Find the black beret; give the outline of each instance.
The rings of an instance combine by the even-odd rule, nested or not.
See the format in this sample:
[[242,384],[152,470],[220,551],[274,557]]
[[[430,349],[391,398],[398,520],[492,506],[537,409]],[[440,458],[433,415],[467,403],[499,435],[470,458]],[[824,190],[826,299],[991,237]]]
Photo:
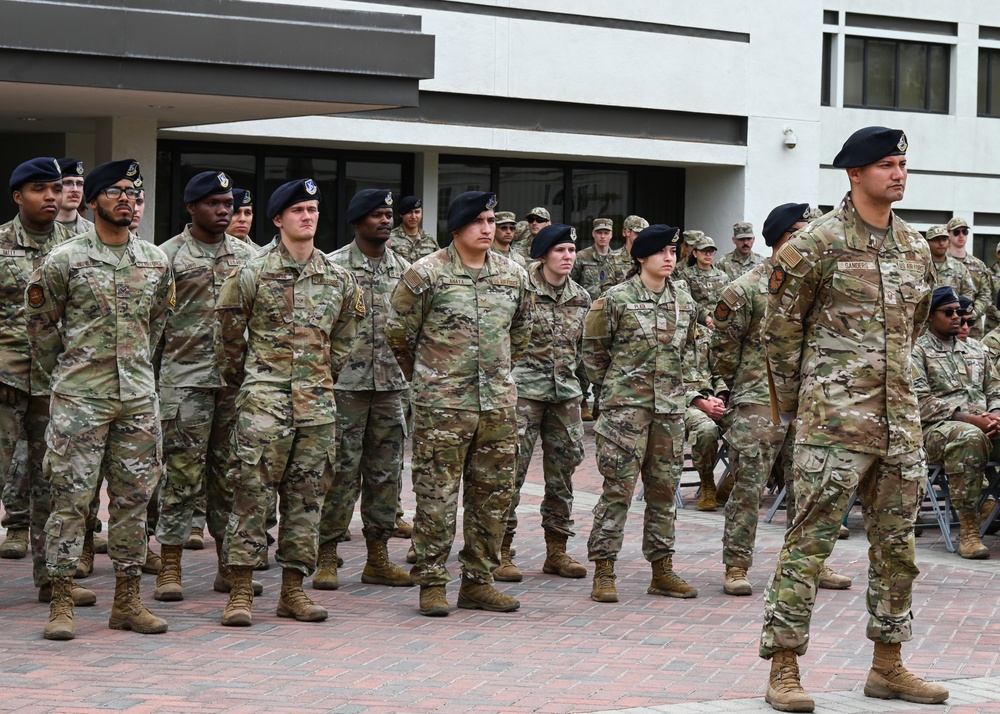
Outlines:
[[208,196],[228,193],[232,191],[232,180],[225,172],[206,171],[198,174],[191,178],[185,188],[183,196],[184,203],[192,203],[200,200]]
[[272,219],[288,207],[298,203],[314,200],[318,201],[322,200],[320,189],[312,179],[298,179],[279,186],[272,194],[268,202],[266,213],[268,219]]
[[801,221],[809,222],[807,215],[809,208],[808,203],[786,203],[773,208],[764,223],[762,230],[762,235],[768,248],[775,246],[784,234],[796,223]]
[[551,248],[558,244],[567,243],[575,244],[577,238],[575,228],[564,224],[551,224],[541,229],[537,234],[532,241],[530,249],[530,257],[533,259],[539,259]]
[[393,195],[389,189],[366,189],[356,193],[349,203],[346,213],[346,222],[352,224],[362,219],[377,208],[393,207]]
[[243,208],[252,208],[254,203],[252,193],[248,190],[245,189],[233,188],[234,207],[234,211]]
[[948,286],[939,286],[934,289],[931,305],[931,309],[934,310],[941,306],[959,302],[959,298],[952,287]]
[[51,157],[38,157],[25,162],[16,167],[10,178],[9,189],[11,193],[21,188],[27,182],[39,183],[47,183],[62,180],[62,172],[55,158]]
[[958,299],[959,303],[960,310],[964,311],[966,314],[970,314],[973,312],[973,308],[974,304],[973,300],[961,294]]
[[489,192],[471,191],[460,194],[449,205],[447,220],[447,229],[449,233],[457,230],[472,222],[484,211],[494,209],[498,203],[495,194]]
[[83,177],[85,173],[83,162],[74,157],[66,157],[58,160],[58,162],[63,178],[70,177]]
[[641,231],[633,241],[630,251],[631,256],[635,258],[643,258],[656,253],[668,246],[678,246],[680,242],[680,229],[662,224],[653,224]]
[[846,169],[866,166],[888,156],[905,155],[908,145],[904,131],[880,126],[871,126],[857,130],[846,140],[841,150],[833,161],[833,167]]
[[85,178],[84,193],[86,203],[93,201],[101,191],[115,184],[119,181],[125,179],[132,181],[134,186],[138,187],[142,185],[139,164],[135,159],[126,159],[104,163],[94,168]]
[[397,203],[398,215],[404,215],[418,208],[422,208],[422,202],[420,198],[415,196],[406,196]]

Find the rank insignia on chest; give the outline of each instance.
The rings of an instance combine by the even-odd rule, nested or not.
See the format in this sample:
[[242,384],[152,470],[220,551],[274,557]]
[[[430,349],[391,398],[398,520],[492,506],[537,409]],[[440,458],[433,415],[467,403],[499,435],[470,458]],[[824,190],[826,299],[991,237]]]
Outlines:
[[130,296],[130,286],[127,284],[118,284],[116,287],[116,294],[118,298],[128,299]]
[[29,306],[33,308],[39,308],[45,303],[45,297],[43,289],[37,285],[31,285],[27,292],[27,298]]
[[786,270],[780,265],[773,268],[768,281],[768,290],[770,294],[775,295],[781,290],[786,278]]
[[731,309],[725,302],[720,300],[717,305],[714,312],[714,318],[719,321],[726,321],[731,313]]

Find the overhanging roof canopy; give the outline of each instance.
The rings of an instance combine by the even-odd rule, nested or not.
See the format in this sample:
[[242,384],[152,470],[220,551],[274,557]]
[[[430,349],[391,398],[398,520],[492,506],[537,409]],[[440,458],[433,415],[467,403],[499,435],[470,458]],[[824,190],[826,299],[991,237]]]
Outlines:
[[434,37],[421,33],[421,17],[235,0],[0,0],[0,129],[19,131],[92,131],[95,118],[113,116],[156,118],[163,127],[319,114],[416,105],[419,79],[433,77]]

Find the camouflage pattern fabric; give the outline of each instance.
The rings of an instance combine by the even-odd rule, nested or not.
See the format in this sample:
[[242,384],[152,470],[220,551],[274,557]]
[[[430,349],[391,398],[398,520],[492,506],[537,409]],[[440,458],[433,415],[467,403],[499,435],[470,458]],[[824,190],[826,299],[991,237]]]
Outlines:
[[583,286],[592,299],[597,299],[610,287],[623,281],[625,273],[621,269],[621,264],[616,259],[616,251],[610,251],[603,256],[592,246],[578,252],[574,266],[570,277],[577,283]]
[[1000,294],[1000,259],[989,268],[989,276],[991,288],[991,302],[986,312],[985,319],[985,326],[984,330],[987,334],[1000,326],[1000,310],[996,306],[997,301]]
[[890,643],[906,642],[912,638],[911,622],[912,584],[919,572],[914,560],[915,543],[913,525],[922,497],[926,467],[921,450],[896,456],[881,456],[838,448],[797,444],[792,448],[796,515],[789,527],[772,581],[767,590],[763,631],[758,654],[767,660],[778,650],[793,650],[800,656],[806,653],[819,572],[834,546],[851,495],[857,490],[870,546],[866,602],[869,618],[866,633],[868,639]]
[[506,258],[514,262],[523,268],[527,269],[528,263],[524,256],[520,253],[512,249],[506,252],[504,252],[496,248],[496,243],[491,248],[491,252]]
[[439,250],[440,246],[434,237],[426,233],[422,229],[418,229],[418,238],[412,239],[406,235],[401,224],[390,231],[389,246],[393,252],[410,264]]
[[741,405],[770,405],[770,399],[766,376],[765,356],[760,329],[767,303],[767,284],[772,264],[770,258],[737,279],[723,290],[712,314],[714,327],[710,349],[716,371],[730,391],[728,406],[733,407]]
[[981,338],[984,333],[983,327],[984,319],[996,305],[993,299],[993,290],[990,271],[983,261],[973,255],[967,253],[964,257],[954,259],[964,265],[971,277],[974,288],[974,295],[970,296],[974,302],[973,311],[977,319],[970,328],[970,336],[974,338]]
[[713,478],[714,470],[718,455],[718,448],[720,436],[720,427],[710,416],[697,407],[691,406],[686,409],[684,417],[685,437],[686,442],[690,444],[692,463],[699,475]]
[[764,259],[755,252],[751,252],[749,256],[745,259],[739,256],[735,250],[724,255],[715,263],[714,267],[724,272],[728,277],[730,283],[748,272],[758,265],[762,263]]
[[93,229],[95,224],[78,213],[76,218],[74,221],[66,223],[62,222],[56,222],[65,229],[71,237],[82,234]]
[[975,425],[953,420],[957,411],[978,414],[1000,408],[1000,376],[995,369],[985,348],[973,338],[963,341],[955,338],[945,341],[929,331],[921,336],[913,350],[914,386],[918,400],[928,462],[942,465],[948,478],[952,503],[960,513],[976,512],[986,465],[1000,444],[1000,439],[989,437]]
[[444,585],[451,579],[446,564],[455,538],[459,485],[463,490],[463,525],[464,545],[458,556],[463,576],[479,583],[493,583],[492,571],[499,565],[499,550],[510,505],[515,475],[518,441],[515,409],[511,407],[479,411],[424,406],[415,405],[412,464],[416,509],[412,542],[418,560],[411,570],[412,582],[421,586]]
[[[15,443],[12,456],[9,460],[5,459],[10,465],[6,474],[0,473],[0,489],[2,496],[4,515],[0,522],[0,526],[8,530],[26,528],[30,527],[30,480],[27,463],[28,455],[28,445],[23,432]],[[0,432],[11,434],[16,433],[15,419],[7,412],[12,411],[0,402]],[[7,436],[0,434],[0,448],[6,448]],[[8,395],[12,392],[22,394],[19,390],[7,387]]]
[[949,254],[945,255],[945,260],[940,263],[932,260],[931,265],[934,273],[936,286],[951,286],[958,295],[964,296],[976,301],[976,289],[971,275],[963,263]]
[[715,308],[722,290],[731,282],[731,278],[724,272],[715,267],[704,270],[696,266],[692,266],[684,273],[683,278],[688,284],[689,292],[697,303],[699,312],[698,321],[704,325],[706,317],[710,316]]
[[614,284],[619,284],[624,283],[627,279],[625,276],[631,272],[635,264],[634,260],[624,245],[621,249],[611,251],[614,272],[613,276],[615,280]]
[[990,360],[996,370],[1000,373],[1000,329],[995,328],[984,336],[980,343],[987,351]]
[[679,415],[659,414],[647,408],[614,406],[602,411],[595,427],[598,470],[603,478],[602,493],[593,511],[594,519],[588,543],[588,560],[616,560],[622,546],[625,525],[638,477],[641,473],[644,490],[645,506],[642,547],[643,556],[651,562],[673,554],[675,542],[675,495],[682,471],[684,440],[683,418]]
[[512,262],[487,251],[486,261],[477,278],[463,265],[453,245],[449,247],[418,261],[407,270],[393,293],[391,301],[393,312],[386,330],[386,338],[405,376],[411,378],[411,402],[415,405],[479,411],[490,411],[516,405],[517,392],[510,366],[519,361],[531,335],[531,322],[527,294],[527,273]]

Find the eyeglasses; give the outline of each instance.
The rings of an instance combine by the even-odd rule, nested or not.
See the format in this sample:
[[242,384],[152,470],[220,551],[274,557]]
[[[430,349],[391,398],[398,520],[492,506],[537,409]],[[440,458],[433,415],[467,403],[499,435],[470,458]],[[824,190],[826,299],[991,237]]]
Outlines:
[[81,179],[63,179],[62,184],[64,188],[78,188],[82,189],[84,185],[84,181]]
[[961,318],[961,324],[965,326],[972,326],[976,319],[971,317]]
[[959,235],[969,235],[969,230],[966,226],[961,228],[952,229],[951,234],[956,236]]
[[530,217],[526,219],[528,223],[548,223],[551,221],[537,217]]
[[939,308],[934,311],[942,312],[947,318],[951,318],[957,313],[960,317],[968,314],[963,310],[959,308]]
[[133,200],[137,199],[141,192],[141,189],[133,188],[123,188],[114,186],[103,189],[103,194],[110,199],[117,199],[124,193],[127,198]]
[[516,230],[516,226],[511,224],[497,224],[497,230],[512,231]]

